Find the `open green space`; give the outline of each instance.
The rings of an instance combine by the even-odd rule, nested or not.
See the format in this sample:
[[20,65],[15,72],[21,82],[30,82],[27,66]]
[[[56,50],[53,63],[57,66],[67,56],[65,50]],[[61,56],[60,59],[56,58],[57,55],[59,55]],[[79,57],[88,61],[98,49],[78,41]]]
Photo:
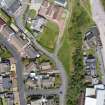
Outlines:
[[84,34],[87,30],[89,27],[93,26],[94,23],[90,17],[80,4],[79,1],[74,1],[76,2],[72,2],[73,7],[72,8],[73,10],[71,19],[69,23],[68,24],[68,28],[65,29],[63,40],[62,39],[63,44],[59,52],[59,57],[63,63],[65,68],[66,69],[68,73],[73,69],[72,58],[73,53],[74,53],[76,48],[78,48],[78,46],[82,46],[82,42],[83,40],[82,38]]
[[53,23],[55,22],[48,21],[45,27],[44,28],[43,33],[42,31],[41,35],[38,36],[37,41],[44,47],[49,51],[52,52],[54,49],[57,38],[57,37],[59,33],[59,29],[57,25],[58,24]]
[[11,20],[11,17],[6,14],[1,8],[0,10],[0,17],[8,24],[10,24]]
[[65,30],[64,36],[62,40],[63,44],[60,50],[58,55],[60,60],[61,60],[64,65],[65,69],[66,70],[69,77],[69,82],[67,98],[67,105],[76,105],[78,104],[77,101],[80,95],[81,91],[85,89],[84,81],[84,77],[83,62],[83,53],[82,49],[83,41],[83,36],[85,32],[86,32],[88,28],[94,25],[94,21],[93,23],[92,19],[86,10],[88,9],[84,9],[83,5],[81,4],[80,0],[71,0],[70,6],[72,9],[71,17],[67,25],[68,26]]
[[0,47],[0,57],[3,58],[10,58],[12,55],[11,54],[5,47],[1,46]]
[[35,18],[36,14],[36,11],[33,9],[28,9],[27,14],[28,17],[32,19]]
[[105,10],[105,0],[101,0],[102,4]]

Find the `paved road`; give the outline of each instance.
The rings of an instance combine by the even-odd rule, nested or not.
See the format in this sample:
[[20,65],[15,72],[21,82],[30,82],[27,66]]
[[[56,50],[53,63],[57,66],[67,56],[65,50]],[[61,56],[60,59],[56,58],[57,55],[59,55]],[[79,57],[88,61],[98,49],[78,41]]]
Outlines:
[[[57,70],[60,70],[62,80],[62,84],[59,91],[60,99],[60,105],[65,105],[65,101],[66,97],[65,98],[67,90],[68,83],[67,79],[68,81],[67,76],[65,70],[62,64],[58,58],[55,54],[50,53],[45,49],[38,43],[37,42],[33,36],[32,34],[28,33],[27,36],[32,39],[30,40],[32,41],[34,46],[38,48],[36,49],[38,49],[44,53],[46,55],[52,60],[53,60],[53,61],[56,65]],[[16,22],[19,28],[24,31],[25,29],[23,22],[19,16],[18,16],[14,19],[16,19]],[[25,4],[24,7],[23,5],[24,11],[20,12],[20,16],[22,16],[26,8]]]
[[24,84],[22,80],[23,80],[22,75],[23,66],[21,60],[20,56],[16,49],[15,50],[14,46],[10,45],[12,44],[9,44],[7,40],[2,37],[2,35],[0,35],[0,43],[2,43],[5,47],[6,45],[6,47],[12,54],[16,60],[16,67],[17,79],[18,85],[19,95],[20,101],[20,105],[27,105],[26,102],[24,88]]
[[93,19],[98,27],[100,32],[100,36],[103,46],[103,48],[102,49],[98,48],[97,49],[97,54],[99,58],[101,65],[100,63],[101,72],[103,76],[102,80],[103,78],[102,82],[103,80],[103,84],[105,84],[105,12],[102,5],[100,0],[91,0],[91,4],[92,8]]
[[[60,70],[60,72],[62,80],[62,84],[60,88],[59,92],[60,98],[60,105],[65,105],[65,101],[66,97],[65,98],[66,95],[68,83],[67,75],[64,68],[62,64],[56,55],[53,55],[55,54],[50,53],[45,49],[38,43],[37,42],[34,37],[33,40],[33,46],[34,44],[36,48],[41,51],[51,59],[56,65],[56,69],[59,70]],[[61,93],[62,91],[62,94],[60,94]]]
[[101,52],[103,52],[102,56],[103,54],[104,65],[105,63],[105,12],[102,5],[100,0],[91,0],[92,10],[93,18],[98,27],[100,32],[100,36],[103,46],[103,51]]

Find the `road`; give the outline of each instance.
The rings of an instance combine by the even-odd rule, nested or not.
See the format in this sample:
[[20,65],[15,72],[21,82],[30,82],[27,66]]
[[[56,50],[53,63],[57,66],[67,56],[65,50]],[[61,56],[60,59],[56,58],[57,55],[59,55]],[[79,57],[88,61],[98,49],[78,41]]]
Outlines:
[[[53,61],[56,65],[57,70],[60,70],[61,77],[62,79],[62,84],[59,91],[60,101],[60,105],[65,105],[66,94],[67,90],[68,83],[67,79],[68,81],[67,76],[67,75],[63,66],[61,62],[55,54],[50,53],[45,49],[38,43],[37,42],[33,36],[33,35],[29,33],[29,34],[26,35],[30,38],[31,36],[31,41],[32,41],[34,46],[41,51],[46,55],[52,60],[53,60]],[[23,20],[22,22],[20,18],[19,19],[19,15],[17,18],[16,16],[16,21],[17,25],[20,29],[24,31],[25,29],[23,22]],[[23,12],[21,12],[20,17],[22,15],[23,15]],[[61,93],[63,94],[60,94]]]
[[98,48],[97,49],[97,54],[99,58],[101,65],[100,65],[102,76],[103,74],[103,79],[102,77],[103,81],[103,84],[105,84],[105,67],[104,69],[105,65],[105,12],[102,5],[100,0],[91,0],[92,12],[93,19],[95,22],[100,32],[100,37],[102,42],[103,48],[102,49]]
[[96,55],[98,58],[100,65],[100,69],[102,76],[102,81],[105,86],[105,68],[103,58],[102,52],[102,48],[99,46],[98,46],[96,51]]
[[98,27],[100,32],[100,37],[103,45],[103,49],[102,54],[103,52],[102,56],[103,54],[104,65],[105,63],[105,12],[102,5],[100,0],[91,0],[92,11],[93,19]]
[[19,93],[20,105],[27,105],[26,102],[24,89],[24,85],[22,75],[23,67],[20,56],[16,49],[14,48],[15,47],[8,43],[8,41],[6,39],[5,40],[1,34],[0,36],[0,43],[4,45],[5,47],[6,45],[6,47],[12,54],[16,60],[16,68],[17,80]]

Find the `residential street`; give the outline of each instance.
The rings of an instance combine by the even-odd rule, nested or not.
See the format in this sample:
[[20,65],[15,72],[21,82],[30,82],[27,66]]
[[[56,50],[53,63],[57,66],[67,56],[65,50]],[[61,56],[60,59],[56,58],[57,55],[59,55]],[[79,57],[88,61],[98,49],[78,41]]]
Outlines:
[[[51,59],[56,65],[57,70],[60,70],[62,80],[62,84],[59,91],[60,100],[60,104],[58,105],[65,105],[65,97],[66,95],[68,82],[67,75],[63,66],[61,62],[58,58],[56,54],[54,53],[55,54],[50,53],[45,49],[38,43],[37,42],[34,37],[31,33],[28,33],[27,36],[32,39],[29,40],[31,40],[36,48],[41,51]],[[24,14],[26,7],[27,6],[23,6],[24,10],[23,8],[24,11],[20,12],[20,16],[18,16],[16,18],[16,23],[19,28],[24,31],[25,29],[24,24],[20,17],[22,15]]]
[[16,60],[16,67],[17,79],[19,92],[20,104],[21,105],[27,105],[26,102],[25,96],[24,85],[22,75],[23,68],[24,68],[22,64],[21,59],[19,54],[14,47],[15,46],[10,45],[7,40],[2,37],[2,35],[0,35],[0,43],[7,47],[8,51],[9,50]]

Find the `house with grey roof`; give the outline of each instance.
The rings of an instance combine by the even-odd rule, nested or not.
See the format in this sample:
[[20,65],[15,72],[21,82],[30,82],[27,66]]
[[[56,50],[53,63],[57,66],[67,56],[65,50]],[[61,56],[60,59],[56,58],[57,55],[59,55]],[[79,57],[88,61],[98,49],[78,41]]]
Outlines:
[[87,47],[92,48],[98,46],[102,46],[102,44],[100,38],[100,34],[98,28],[95,26],[91,28],[85,33],[84,41],[85,40]]
[[57,4],[63,7],[66,7],[67,3],[67,1],[65,0],[55,0],[55,2],[54,0],[55,4]]
[[46,21],[46,19],[40,16],[37,16],[33,21],[32,19],[32,24],[31,28],[37,32],[42,32],[43,30],[43,26],[45,25]]
[[0,0],[0,7],[2,7],[7,13],[11,14],[16,12],[21,5],[21,4],[20,0]]

